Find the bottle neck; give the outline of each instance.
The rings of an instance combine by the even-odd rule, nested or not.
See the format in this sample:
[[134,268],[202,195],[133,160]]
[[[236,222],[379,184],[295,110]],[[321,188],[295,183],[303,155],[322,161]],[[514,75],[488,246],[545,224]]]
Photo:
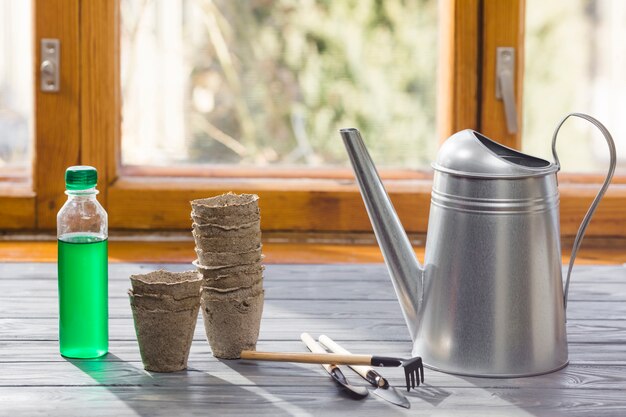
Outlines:
[[97,194],[100,192],[94,187],[90,188],[81,190],[66,190],[64,194],[68,195],[68,199],[95,199]]

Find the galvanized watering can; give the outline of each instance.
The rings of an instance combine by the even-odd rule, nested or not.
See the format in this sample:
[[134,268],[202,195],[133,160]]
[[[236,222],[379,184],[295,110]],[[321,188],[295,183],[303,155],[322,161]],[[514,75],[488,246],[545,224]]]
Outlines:
[[[608,130],[593,117],[573,112],[560,122],[553,136],[552,147],[554,163],[527,155],[501,145],[472,130],[464,130],[453,135],[443,143],[433,166],[434,174],[424,267],[419,263],[358,131],[354,129],[341,129],[341,135],[348,152],[371,221],[413,341],[413,355],[421,357],[429,368],[455,374],[486,377],[523,377],[552,372],[567,365],[566,307],[568,286],[575,257],[587,226],[614,173],[616,161],[615,145]],[[557,173],[560,168],[555,146],[558,130],[570,116],[580,117],[590,122],[602,132],[610,149],[610,167],[604,183],[583,220],[576,237],[564,287],[562,280]]]

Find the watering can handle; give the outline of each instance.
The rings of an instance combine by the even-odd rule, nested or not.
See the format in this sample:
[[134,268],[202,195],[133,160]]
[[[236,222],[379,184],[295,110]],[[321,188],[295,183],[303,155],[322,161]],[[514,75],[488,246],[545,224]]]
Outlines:
[[556,150],[556,141],[558,132],[567,119],[572,116],[579,117],[589,122],[599,129],[607,142],[609,150],[610,158],[609,168],[604,182],[584,217],[575,238],[572,250],[564,289],[564,308],[567,309],[568,292],[571,275],[577,253],[582,242],[587,227],[602,198],[607,190],[615,171],[616,165],[616,151],[615,144],[611,135],[604,125],[594,118],[588,115],[581,113],[570,113],[562,119],[557,126],[553,135],[552,144],[552,151],[555,162],[560,171],[560,164]]

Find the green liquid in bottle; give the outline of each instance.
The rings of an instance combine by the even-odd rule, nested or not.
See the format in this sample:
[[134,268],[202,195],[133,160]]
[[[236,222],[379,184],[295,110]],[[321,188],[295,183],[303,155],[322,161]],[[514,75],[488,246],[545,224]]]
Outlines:
[[108,350],[108,253],[107,240],[86,234],[73,233],[61,237],[58,241],[58,279],[59,301],[59,328],[60,350],[61,355],[72,358],[95,358],[105,355]]

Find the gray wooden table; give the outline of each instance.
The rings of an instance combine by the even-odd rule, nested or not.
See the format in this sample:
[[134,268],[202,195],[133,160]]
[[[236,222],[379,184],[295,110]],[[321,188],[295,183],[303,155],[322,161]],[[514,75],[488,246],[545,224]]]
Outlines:
[[[148,373],[142,368],[126,292],[129,274],[155,269],[161,265],[115,264],[110,265],[110,352],[103,360],[67,360],[58,355],[56,280],[56,264],[15,264],[0,264],[0,415],[74,415],[87,416],[110,415],[167,416],[204,415],[386,415],[481,415],[533,416],[552,415],[626,415],[626,267],[577,267],[572,280],[568,328],[571,364],[561,371],[540,377],[513,379],[484,379],[453,376],[426,370],[426,384],[408,395],[412,409],[405,410],[373,396],[359,402],[342,395],[319,366],[315,365],[221,361],[213,358],[204,336],[202,322],[198,323],[187,371],[170,374]],[[354,352],[404,356],[410,353],[410,341],[384,265],[343,265],[313,266],[268,265],[265,276],[266,300],[258,349],[277,351],[307,351],[299,341],[300,332],[306,331],[316,336],[324,332]],[[402,369],[385,369],[383,373],[399,388],[403,383]],[[347,369],[346,374],[351,381],[361,384],[360,378]],[[186,265],[165,265],[172,270],[184,270]]]

